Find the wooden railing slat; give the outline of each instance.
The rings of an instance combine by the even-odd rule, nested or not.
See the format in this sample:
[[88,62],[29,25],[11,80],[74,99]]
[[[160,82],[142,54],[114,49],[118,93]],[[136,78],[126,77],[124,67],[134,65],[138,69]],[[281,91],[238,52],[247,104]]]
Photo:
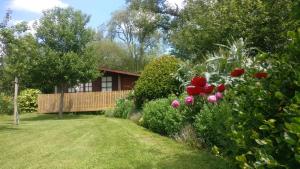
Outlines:
[[[116,102],[118,99],[126,97],[131,91],[129,90],[125,90],[127,91],[123,91],[101,92],[93,92],[71,93],[65,93],[64,96],[64,112],[75,112],[92,111],[96,111],[103,110],[108,108],[112,108],[115,106]],[[38,97],[38,113],[51,113],[58,112],[59,110],[59,102],[60,94],[40,94]]]

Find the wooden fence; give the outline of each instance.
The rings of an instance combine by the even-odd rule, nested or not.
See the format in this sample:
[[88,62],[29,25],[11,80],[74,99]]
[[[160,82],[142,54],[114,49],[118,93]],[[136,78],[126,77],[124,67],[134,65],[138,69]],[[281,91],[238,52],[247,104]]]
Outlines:
[[[101,92],[89,92],[69,93],[65,93],[64,96],[64,112],[74,112],[93,111],[97,111],[102,110],[109,109],[114,107],[118,99],[126,97],[132,91],[128,90],[127,91],[123,91]],[[40,94],[38,97],[38,113],[50,113],[59,112],[59,108],[60,94]]]

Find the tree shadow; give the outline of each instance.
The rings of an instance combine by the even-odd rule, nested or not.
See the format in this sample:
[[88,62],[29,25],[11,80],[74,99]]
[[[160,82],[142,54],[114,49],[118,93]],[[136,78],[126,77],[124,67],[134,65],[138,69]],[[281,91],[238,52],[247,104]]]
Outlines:
[[178,154],[167,159],[162,160],[158,165],[162,168],[167,169],[180,169],[184,168],[197,169],[199,168],[204,169],[230,169],[234,167],[229,165],[230,164],[223,160],[216,157],[214,157],[208,153],[196,152],[198,153],[186,154]]
[[154,164],[150,162],[137,164],[135,168],[152,169],[152,168],[171,169],[232,169],[236,168],[229,163],[224,160],[214,156],[206,152],[196,152],[192,153],[187,153],[177,154],[164,158],[160,159],[160,161],[156,164]]
[[19,128],[11,126],[4,125],[0,125],[0,132],[3,131],[14,131],[21,130]]
[[72,114],[64,114],[62,118],[59,118],[58,114],[51,113],[53,114],[38,114],[34,116],[28,117],[21,117],[21,121],[35,121],[52,120],[66,120],[83,119],[87,118],[89,117],[80,115]]

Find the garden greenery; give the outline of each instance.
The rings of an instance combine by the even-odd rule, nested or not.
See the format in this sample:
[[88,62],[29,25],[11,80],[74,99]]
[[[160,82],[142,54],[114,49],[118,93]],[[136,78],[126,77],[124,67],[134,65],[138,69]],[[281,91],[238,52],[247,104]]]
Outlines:
[[175,79],[172,75],[179,67],[180,60],[174,57],[170,56],[163,56],[156,59],[155,59],[146,66],[139,79],[136,83],[134,90],[135,100],[137,107],[139,108],[147,101],[154,100],[154,99],[167,97],[170,94],[174,93],[178,93],[179,82]]
[[178,110],[171,107],[170,108],[171,100],[172,99],[163,98],[165,99],[159,99],[151,101],[145,104],[143,110],[142,125],[147,128],[153,131],[164,135],[168,135],[171,136],[178,132],[179,132],[182,127],[184,119],[184,115]]
[[18,103],[21,113],[32,113],[37,111],[38,104],[37,102],[38,94],[41,94],[41,91],[36,89],[27,89],[22,91],[18,97],[19,103]]
[[[271,55],[263,53],[259,54],[255,57],[250,56],[251,50],[245,49],[242,38],[228,47],[224,46],[218,52],[208,56],[205,62],[190,69],[186,69],[179,68],[180,73],[174,73],[176,79],[181,79],[181,86],[185,86],[188,97],[184,95],[176,99],[161,99],[149,102],[145,106],[143,110],[143,126],[161,134],[174,135],[178,135],[185,125],[190,124],[195,128],[198,138],[203,146],[210,148],[214,154],[230,159],[234,163],[241,168],[297,168],[300,164],[300,89],[300,72],[298,67],[299,61],[295,60],[291,62],[299,52],[296,48],[295,43],[291,43],[288,54],[284,55]],[[297,34],[291,34],[294,38],[294,42],[297,38]],[[186,70],[187,76],[184,76],[183,70]],[[193,77],[188,81],[186,80],[188,76]]]
[[124,119],[129,118],[130,115],[134,112],[135,108],[134,104],[132,100],[124,99],[119,99],[116,104],[116,108],[113,110],[112,115],[113,117],[126,118]]

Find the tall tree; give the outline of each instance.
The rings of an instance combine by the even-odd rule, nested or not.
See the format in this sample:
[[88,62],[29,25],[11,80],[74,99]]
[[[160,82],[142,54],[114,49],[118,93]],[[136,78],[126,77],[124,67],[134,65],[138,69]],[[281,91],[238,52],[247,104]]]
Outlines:
[[0,91],[3,91],[4,89],[3,82],[4,84],[4,78],[3,80],[4,74],[4,64],[5,50],[6,37],[2,35],[6,30],[8,27],[8,23],[11,18],[12,11],[10,10],[8,10],[5,15],[2,22],[0,24],[0,77],[2,77],[2,79],[0,79]]
[[1,43],[3,44],[4,54],[4,60],[3,64],[4,70],[2,80],[4,80],[4,85],[5,83],[6,88],[11,88],[11,82],[14,81],[14,120],[15,124],[19,124],[19,120],[17,99],[19,87],[20,82],[22,85],[30,83],[30,72],[32,63],[31,63],[34,58],[38,55],[37,44],[35,38],[30,34],[25,32],[28,30],[27,23],[23,22],[23,23],[11,27],[7,27],[1,30],[0,34],[1,38]]
[[160,42],[160,35],[156,28],[157,28],[157,18],[158,16],[153,13],[147,11],[137,10],[133,10],[129,8],[125,8],[114,13],[108,25],[108,29],[109,35],[112,39],[118,39],[125,43],[129,51],[130,55],[134,60],[135,66],[135,72],[141,69],[140,65],[144,60],[145,55],[152,52],[153,50],[157,49],[158,45]]
[[97,64],[91,50],[87,45],[92,40],[93,36],[92,30],[87,28],[87,24],[91,18],[88,15],[84,14],[80,11],[75,10],[72,8],[55,8],[44,12],[42,17],[39,21],[39,25],[37,28],[37,33],[36,35],[42,48],[40,55],[37,59],[34,66],[35,68],[32,73],[35,75],[35,80],[42,84],[56,86],[60,87],[60,102],[59,117],[62,117],[63,111],[64,89],[68,87],[73,86],[80,82],[86,82],[99,76]]
[[135,71],[134,65],[134,61],[130,56],[128,51],[126,47],[121,43],[116,42],[109,39],[102,39],[92,43],[92,47],[93,47],[98,61],[99,67],[105,67],[113,69],[118,69],[131,71]]

